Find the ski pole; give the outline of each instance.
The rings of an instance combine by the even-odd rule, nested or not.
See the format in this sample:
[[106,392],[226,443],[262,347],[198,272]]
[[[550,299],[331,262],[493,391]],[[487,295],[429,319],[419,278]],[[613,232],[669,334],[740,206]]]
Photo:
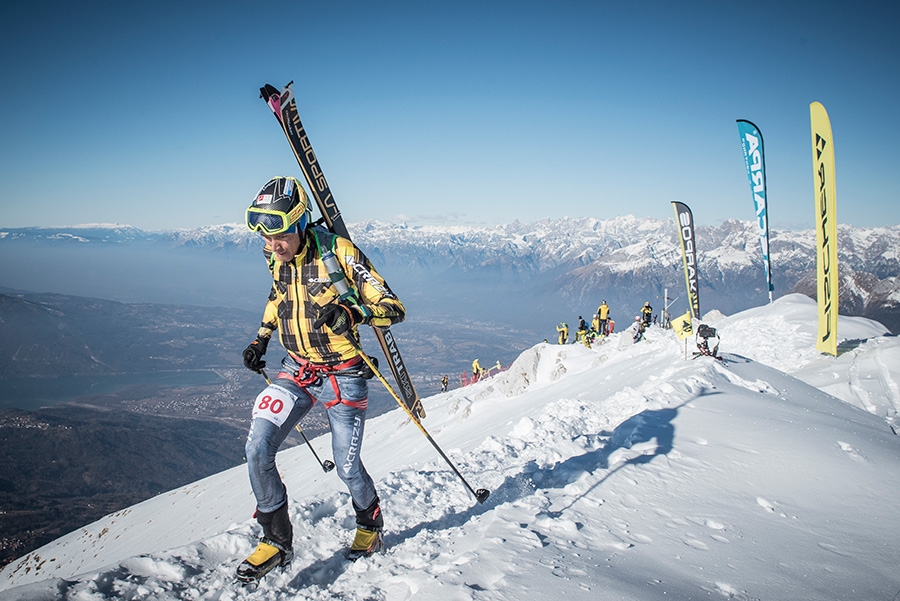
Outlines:
[[[335,465],[331,460],[321,460],[305,434],[298,423],[295,427],[318,462],[322,468],[326,473],[334,469]],[[258,371],[265,379],[270,386],[272,383],[263,368]]]
[[489,489],[480,488],[475,491],[472,487],[423,426],[418,418],[407,406],[400,398],[372,361],[365,353],[361,347],[360,343],[351,334],[346,337],[356,349],[359,355],[366,364],[408,416],[416,425],[422,433],[437,451],[479,503],[484,504],[490,493]]

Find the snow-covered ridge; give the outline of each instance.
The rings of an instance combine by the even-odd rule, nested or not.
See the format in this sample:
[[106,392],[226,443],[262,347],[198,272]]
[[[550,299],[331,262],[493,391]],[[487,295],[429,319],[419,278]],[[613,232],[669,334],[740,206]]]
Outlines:
[[[836,358],[811,351],[816,323],[814,302],[792,294],[770,305],[711,322],[719,331],[725,364],[707,357],[684,359],[684,346],[671,332],[650,327],[646,340],[634,345],[624,331],[593,347],[539,344],[523,353],[508,370],[475,385],[423,399],[429,413],[424,423],[470,482],[493,491],[483,506],[476,503],[419,432],[398,410],[368,421],[363,452],[378,487],[386,517],[386,552],[351,565],[342,558],[354,521],[347,494],[333,473],[324,474],[303,445],[280,453],[277,461],[288,487],[297,558],[287,570],[271,573],[253,594],[231,583],[236,564],[252,549],[259,532],[243,465],[146,501],[74,531],[0,571],[0,590],[8,601],[147,599],[231,600],[256,598],[325,600],[486,599],[616,598],[625,600],[710,598],[835,600],[895,598],[900,586],[896,562],[900,547],[893,525],[900,519],[900,437],[890,430],[900,408],[900,341],[871,320],[840,317],[841,354]],[[316,449],[329,449],[328,435],[313,440]]]

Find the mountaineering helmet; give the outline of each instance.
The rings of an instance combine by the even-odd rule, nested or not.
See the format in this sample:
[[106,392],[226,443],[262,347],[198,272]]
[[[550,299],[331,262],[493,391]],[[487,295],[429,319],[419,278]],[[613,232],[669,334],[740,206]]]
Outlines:
[[245,218],[246,225],[251,231],[258,232],[264,235],[274,235],[299,232],[305,229],[309,220],[308,201],[305,191],[295,178],[278,176],[271,179],[260,189],[252,203],[246,211]]

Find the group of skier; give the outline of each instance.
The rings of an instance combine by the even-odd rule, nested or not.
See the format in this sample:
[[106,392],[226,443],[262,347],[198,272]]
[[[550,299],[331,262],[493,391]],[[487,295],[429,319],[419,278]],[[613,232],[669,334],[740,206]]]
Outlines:
[[[595,342],[598,338],[602,338],[607,336],[613,332],[615,322],[610,318],[609,311],[609,307],[604,299],[593,316],[589,326],[581,315],[578,318],[578,325],[571,343],[581,343],[589,346]],[[558,334],[557,340],[558,344],[566,344],[569,340],[569,328],[567,322],[561,322],[555,327]]]
[[468,381],[465,372],[461,376],[461,380],[463,385],[476,382],[484,378],[488,377],[493,370],[502,371],[502,366],[499,360],[497,362],[495,366],[486,369],[481,366],[477,357],[472,363],[472,377],[471,381]]
[[[481,380],[491,375],[494,370],[501,372],[503,368],[499,359],[495,365],[489,368],[483,368],[477,358],[472,361],[472,375],[470,379],[468,373],[464,371],[459,376],[461,386],[465,386]],[[440,382],[441,386],[440,391],[446,393],[448,389],[449,379],[447,375],[442,375]]]
[[[593,315],[590,327],[580,315],[578,318],[578,325],[572,343],[580,343],[590,346],[598,339],[608,336],[613,333],[615,324],[610,315],[609,307],[604,299]],[[648,300],[641,308],[631,329],[634,342],[642,339],[644,331],[657,319],[653,314],[653,308]],[[569,328],[567,322],[560,322],[556,327],[558,344],[566,344],[569,340]]]

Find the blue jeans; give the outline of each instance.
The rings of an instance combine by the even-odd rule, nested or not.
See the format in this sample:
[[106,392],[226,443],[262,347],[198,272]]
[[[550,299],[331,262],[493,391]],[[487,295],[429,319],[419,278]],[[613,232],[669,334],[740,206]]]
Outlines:
[[[245,449],[251,486],[256,498],[258,510],[266,513],[275,511],[287,501],[287,491],[277,470],[275,461],[277,450],[296,425],[309,411],[318,399],[328,402],[334,399],[334,392],[330,378],[326,376],[312,386],[300,387],[293,379],[277,378],[273,384],[296,395],[296,401],[286,420],[279,426],[269,420],[257,417],[252,419]],[[370,506],[377,496],[373,481],[363,465],[360,455],[364,431],[366,411],[341,402],[326,410],[332,434],[332,452],[339,477],[347,486],[354,503],[359,507],[365,508]],[[368,394],[368,381],[355,375],[334,375],[343,400],[358,401],[366,399]],[[292,360],[288,357],[284,362],[286,371],[293,371]]]

